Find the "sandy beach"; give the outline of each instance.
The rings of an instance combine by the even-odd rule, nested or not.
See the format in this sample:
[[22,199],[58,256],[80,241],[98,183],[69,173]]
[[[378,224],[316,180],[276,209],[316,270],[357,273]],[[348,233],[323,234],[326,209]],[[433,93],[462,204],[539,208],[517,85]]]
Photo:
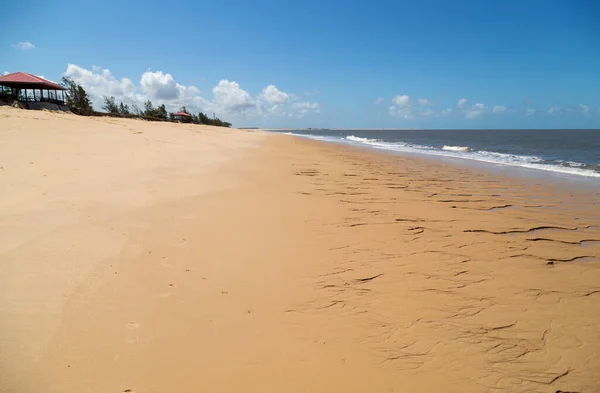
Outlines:
[[0,118],[0,392],[21,392],[258,392],[600,392],[600,195],[588,189],[570,190],[548,182],[513,178],[483,170],[265,133],[211,127],[19,110],[2,106]]

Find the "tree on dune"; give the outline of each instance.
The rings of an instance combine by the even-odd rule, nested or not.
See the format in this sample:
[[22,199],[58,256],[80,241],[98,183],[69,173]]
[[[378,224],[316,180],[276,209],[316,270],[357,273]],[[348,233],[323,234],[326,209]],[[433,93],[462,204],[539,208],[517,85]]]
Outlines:
[[[150,99],[144,102],[144,108],[142,111],[134,101],[130,106],[120,101],[118,105],[114,96],[103,96],[104,103],[102,107],[103,112],[94,112],[90,98],[84,88],[69,77],[62,77],[62,85],[67,88],[67,98],[66,102],[73,112],[80,115],[92,116],[113,115],[117,116],[140,117],[148,120],[161,121],[175,121],[174,114],[168,112],[164,103],[155,108]],[[201,111],[198,115],[190,113],[186,106],[182,106],[179,111],[190,115],[181,117],[182,122],[189,123],[211,125],[225,127],[231,127],[231,123],[223,121],[218,118],[211,118]]]
[[85,115],[90,115],[94,113],[93,108],[90,99],[83,87],[71,79],[67,77],[62,77],[62,84],[67,90],[67,100],[66,104],[71,108],[71,110],[78,114]]
[[129,107],[128,105],[123,103],[124,102],[120,102],[119,111],[120,114],[125,115],[130,115]]
[[104,96],[104,104],[102,107],[102,109],[109,113],[114,114],[120,114],[119,107],[116,103],[115,97],[111,96],[111,97]]
[[151,101],[149,100],[144,103],[144,110],[142,114],[143,116],[150,117],[154,117],[156,109],[154,107]]
[[163,120],[167,120],[168,116],[168,113],[164,104],[162,104],[156,109],[155,116],[156,117]]
[[198,115],[198,120],[200,124],[212,125],[216,126],[225,127],[231,127],[231,123],[223,121],[218,118],[210,119],[207,115],[202,112],[201,111]]
[[139,108],[135,102],[134,101],[131,105],[131,109],[130,113],[135,115],[140,116],[142,113]]

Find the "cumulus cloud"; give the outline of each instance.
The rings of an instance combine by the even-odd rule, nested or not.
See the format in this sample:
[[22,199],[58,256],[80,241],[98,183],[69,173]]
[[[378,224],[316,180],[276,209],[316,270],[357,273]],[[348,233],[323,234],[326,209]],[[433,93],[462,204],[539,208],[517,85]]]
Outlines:
[[282,104],[288,101],[290,97],[287,93],[281,91],[274,85],[269,85],[263,89],[258,98],[261,99],[272,105],[277,105]]
[[590,107],[587,105],[579,104],[578,107],[580,112],[585,115],[588,115],[590,111]]
[[136,87],[130,79],[126,78],[118,79],[114,77],[109,69],[103,69],[95,66],[90,70],[78,66],[74,64],[68,64],[67,68],[64,75],[84,87],[93,100],[97,101],[102,99],[103,96],[113,96],[123,98],[130,100],[133,99],[136,92]]
[[306,102],[297,102],[292,104],[292,107],[296,109],[298,113],[295,115],[300,116],[301,116],[311,111],[319,112],[319,107],[318,103],[305,101]]
[[563,108],[560,107],[556,105],[550,107],[547,112],[548,114],[553,115],[561,114],[563,112]]
[[447,115],[451,114],[453,110],[451,108],[447,108],[443,110],[439,113],[442,115]]
[[532,108],[528,108],[526,111],[526,116],[531,116],[536,113],[536,109]]
[[476,103],[468,108],[466,104],[469,101],[465,98],[462,98],[457,101],[457,109],[464,114],[466,118],[470,119],[474,119],[483,116],[487,109],[484,104],[480,103]]
[[22,42],[18,42],[12,46],[16,48],[25,51],[35,49],[35,45],[30,42],[26,41]]
[[384,102],[384,98],[382,97],[380,97],[376,99],[374,103],[374,105],[379,105],[383,103]]
[[392,98],[393,105],[394,104],[398,107],[406,107],[410,105],[410,97],[407,95],[399,95]]
[[212,89],[214,96],[214,100],[216,104],[227,112],[238,112],[247,110],[256,105],[254,101],[249,93],[241,88],[236,81],[222,80]]
[[[171,74],[165,74],[161,71],[155,72],[147,71],[142,74],[140,81],[140,85],[143,92],[153,99],[164,100],[171,100],[176,99],[185,94],[186,87],[178,84],[175,81]],[[192,86],[191,88],[196,89],[196,88]],[[197,94],[200,91],[196,91]]]
[[475,103],[470,109],[466,110],[466,118],[471,119],[477,118],[482,116],[484,112],[485,108],[485,105],[481,103]]
[[94,66],[88,69],[69,63],[64,75],[72,79],[86,89],[95,107],[100,108],[103,103],[103,96],[114,96],[117,102],[122,101],[127,104],[134,104],[142,108],[145,101],[152,100],[155,105],[165,104],[168,111],[175,111],[184,106],[194,113],[202,111],[209,113],[215,112],[218,116],[225,116],[227,120],[247,121],[248,116],[260,119],[277,117],[286,118],[299,118],[312,113],[318,113],[320,109],[318,102],[300,101],[297,96],[280,90],[274,85],[268,85],[254,98],[235,81],[221,80],[212,90],[213,96],[209,98],[203,97],[199,89],[192,85],[179,84],[171,74],[160,71],[154,72],[149,70],[141,74],[138,86],[128,78],[117,79],[110,70]]
[[418,101],[419,105],[424,106],[429,106],[434,104],[426,98],[418,98]]
[[2,75],[7,75],[10,73],[8,71],[4,71]]
[[574,114],[584,115],[589,117],[591,109],[589,105],[579,104],[577,105],[564,107],[556,105],[550,107],[546,112],[550,115]]
[[389,107],[388,113],[393,116],[396,117],[407,119],[411,119],[415,118],[414,112],[413,111],[411,107],[403,106],[397,106],[393,105]]
[[498,114],[496,113],[501,113],[506,111],[506,106],[499,105],[495,105],[492,110],[492,112]]

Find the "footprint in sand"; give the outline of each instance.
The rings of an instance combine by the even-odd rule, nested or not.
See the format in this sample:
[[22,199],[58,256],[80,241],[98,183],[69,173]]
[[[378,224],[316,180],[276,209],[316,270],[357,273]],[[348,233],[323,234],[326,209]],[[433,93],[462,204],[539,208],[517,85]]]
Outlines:
[[[138,329],[139,329],[140,325],[139,323],[134,321],[130,321],[124,326],[129,330],[134,331]],[[133,343],[138,341],[140,337],[132,333],[131,333],[129,334],[128,334],[125,340],[128,343]]]
[[[157,295],[158,298],[165,298],[169,297],[171,293],[169,292],[162,292]],[[170,288],[176,288],[176,285],[172,283],[169,283],[168,286]]]
[[161,261],[160,264],[163,268],[169,268],[173,266],[169,263],[167,261],[168,258],[163,256]]
[[125,325],[128,329],[138,329],[140,325],[139,323],[134,321],[131,321]]

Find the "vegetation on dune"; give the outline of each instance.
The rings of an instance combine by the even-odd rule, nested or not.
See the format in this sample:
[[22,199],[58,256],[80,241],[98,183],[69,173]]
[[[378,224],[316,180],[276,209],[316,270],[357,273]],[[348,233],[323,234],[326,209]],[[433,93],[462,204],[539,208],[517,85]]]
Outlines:
[[175,113],[169,113],[163,103],[156,108],[150,99],[144,103],[144,109],[140,110],[134,102],[130,109],[128,105],[121,102],[117,104],[115,97],[105,97],[102,109],[108,114],[116,116],[142,118],[157,121],[179,121],[183,123],[199,124],[226,127],[231,127],[231,123],[222,120],[218,118],[211,118],[201,111],[198,115],[192,113],[184,106],[180,108],[178,112],[186,113],[190,116],[176,116]]
[[[154,121],[176,121],[175,114],[168,112],[164,104],[162,104],[157,107],[149,100],[145,102],[142,111],[134,102],[130,106],[122,102],[117,103],[115,97],[111,96],[104,96],[104,103],[101,109],[105,112],[98,112],[94,111],[92,104],[87,93],[82,86],[78,84],[69,78],[63,76],[62,85],[67,88],[67,100],[66,104],[77,114],[91,116],[104,116],[108,115],[117,117],[138,118]],[[185,123],[209,125],[225,127],[231,127],[231,123],[223,121],[218,118],[209,118],[205,113],[201,112],[197,115],[190,113],[184,105],[179,111],[191,115],[179,117],[181,122]]]
[[91,102],[87,93],[82,86],[78,84],[71,79],[67,77],[62,77],[62,83],[63,87],[67,88],[66,95],[67,96],[66,103],[71,109],[74,112],[81,115],[93,115],[94,111]]

